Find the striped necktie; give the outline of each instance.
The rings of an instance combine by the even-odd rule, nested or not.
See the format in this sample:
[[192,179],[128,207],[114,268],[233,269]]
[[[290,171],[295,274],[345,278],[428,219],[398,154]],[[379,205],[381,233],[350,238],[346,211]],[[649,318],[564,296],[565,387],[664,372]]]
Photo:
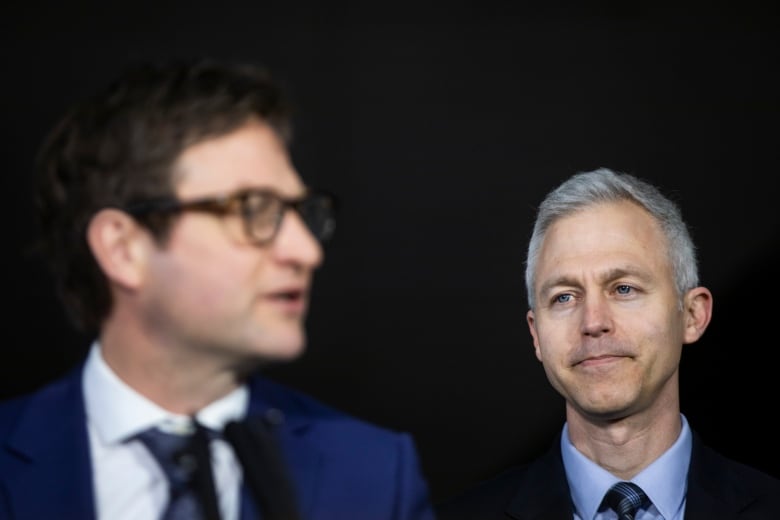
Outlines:
[[639,486],[630,482],[618,482],[609,489],[605,495],[604,501],[611,509],[617,513],[619,520],[634,520],[637,510],[643,505],[647,503],[649,499]]

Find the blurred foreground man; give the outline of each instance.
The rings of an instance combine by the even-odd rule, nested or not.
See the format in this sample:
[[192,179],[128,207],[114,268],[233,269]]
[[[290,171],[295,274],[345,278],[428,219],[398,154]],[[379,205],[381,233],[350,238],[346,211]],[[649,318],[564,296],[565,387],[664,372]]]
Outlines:
[[263,363],[291,361],[302,354],[305,342],[304,325],[313,273],[323,260],[322,244],[334,232],[334,198],[303,183],[289,158],[290,114],[283,94],[264,70],[250,66],[203,62],[134,67],[94,97],[75,105],[54,128],[39,154],[36,202],[42,233],[42,252],[49,261],[65,306],[77,325],[95,338],[86,361],[59,381],[0,405],[0,519],[283,519],[433,519],[428,492],[411,436],[359,421],[258,375]]

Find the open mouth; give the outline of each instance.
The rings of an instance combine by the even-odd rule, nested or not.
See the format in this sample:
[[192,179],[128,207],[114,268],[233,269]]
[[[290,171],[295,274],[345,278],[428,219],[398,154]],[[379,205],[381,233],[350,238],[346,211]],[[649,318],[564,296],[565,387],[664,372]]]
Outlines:
[[303,291],[299,290],[291,290],[289,291],[282,291],[271,295],[271,298],[276,300],[292,302],[303,299]]
[[283,309],[283,311],[292,314],[301,314],[305,311],[306,303],[306,293],[304,290],[296,289],[294,290],[284,290],[272,293],[268,298],[271,302]]

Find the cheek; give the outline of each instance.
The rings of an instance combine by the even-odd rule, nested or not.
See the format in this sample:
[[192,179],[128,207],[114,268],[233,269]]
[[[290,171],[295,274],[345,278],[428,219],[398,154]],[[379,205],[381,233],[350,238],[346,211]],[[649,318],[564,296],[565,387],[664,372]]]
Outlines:
[[622,336],[635,345],[642,359],[646,369],[651,374],[657,374],[653,378],[672,373],[677,367],[680,361],[682,352],[682,320],[679,312],[659,311],[655,313],[649,313],[625,323]]
[[172,250],[160,257],[154,266],[154,276],[158,286],[158,291],[167,291],[169,298],[177,298],[184,305],[196,305],[206,310],[221,308],[230,303],[241,301],[243,295],[251,291],[253,282],[253,273],[256,268],[256,262],[250,262],[249,255],[243,255],[232,252],[216,253],[212,250],[205,250],[201,248]]
[[682,313],[675,308],[661,307],[638,314],[632,314],[626,317],[626,332],[641,335],[649,342],[671,345],[681,344],[684,331],[684,326]]
[[559,322],[549,323],[551,322],[541,323],[537,322],[536,328],[535,347],[536,355],[539,360],[546,365],[553,366],[557,366],[563,364],[569,351],[574,348],[578,339],[576,334],[572,335],[571,328],[563,323]]

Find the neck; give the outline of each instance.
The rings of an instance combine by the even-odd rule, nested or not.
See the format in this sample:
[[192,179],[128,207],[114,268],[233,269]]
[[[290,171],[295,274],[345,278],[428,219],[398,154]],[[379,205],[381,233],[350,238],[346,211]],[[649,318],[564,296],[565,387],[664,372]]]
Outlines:
[[626,480],[631,479],[667,451],[679,437],[682,426],[680,414],[678,393],[674,390],[667,397],[658,399],[649,409],[615,420],[602,420],[584,416],[567,404],[567,421],[570,440],[577,450],[603,468],[619,478]]
[[248,370],[246,366],[240,367],[235,359],[206,349],[197,349],[189,345],[162,339],[139,328],[116,325],[118,320],[113,322],[109,319],[102,330],[99,339],[104,360],[122,381],[139,393],[159,406],[173,413],[184,415],[192,415],[209,404],[227,395],[241,385]]

